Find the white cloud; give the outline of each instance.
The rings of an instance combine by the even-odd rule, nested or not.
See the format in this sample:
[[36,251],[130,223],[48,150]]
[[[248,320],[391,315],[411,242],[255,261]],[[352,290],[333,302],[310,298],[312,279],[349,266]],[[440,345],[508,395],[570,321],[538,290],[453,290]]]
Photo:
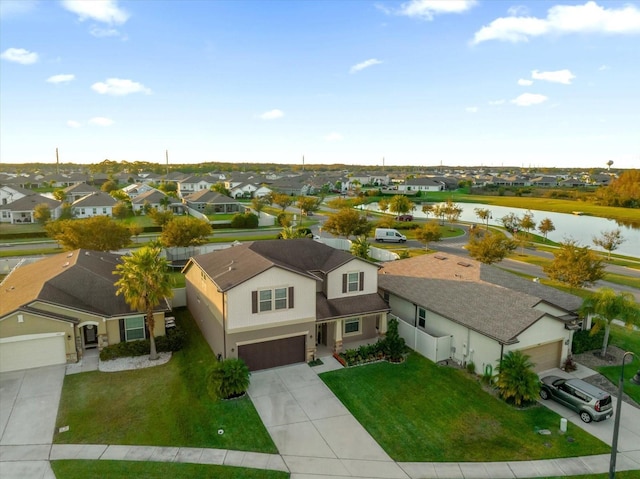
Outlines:
[[50,77],[45,81],[47,82],[56,84],[63,83],[67,83],[72,81],[75,79],[75,75],[71,74],[57,74],[59,75],[54,75]]
[[72,128],[80,128],[81,126],[82,125],[78,122],[74,120],[68,120],[67,123],[68,126]]
[[533,82],[532,80],[524,79],[519,79],[517,83],[521,86],[529,86],[533,84]]
[[118,6],[117,0],[63,0],[62,5],[65,9],[78,15],[81,21],[88,19],[109,24],[123,24],[129,19],[129,14]]
[[93,36],[98,38],[109,37],[116,37],[122,35],[119,31],[113,28],[102,28],[95,25],[91,27],[89,33]]
[[462,13],[472,8],[477,3],[476,0],[411,0],[402,4],[399,9],[390,12],[397,14],[410,17],[414,17],[426,20],[432,20],[434,16],[438,14],[457,13]]
[[383,62],[374,58],[375,59],[369,59],[360,63],[357,64],[351,67],[350,72],[352,74],[370,67],[379,64],[383,63]]
[[555,83],[567,84],[571,84],[571,81],[576,77],[567,69],[563,69],[563,70],[543,72],[537,70],[533,70],[531,75],[533,79],[547,81]]
[[284,116],[284,112],[278,109],[274,109],[269,111],[265,112],[260,115],[259,116],[260,119],[265,120],[273,120],[281,118]]
[[611,68],[607,65],[604,64],[602,65],[598,68],[598,71],[603,71],[608,70]]
[[0,53],[0,58],[9,61],[26,65],[36,63],[38,60],[38,54],[21,48],[7,48],[1,55]]
[[107,127],[113,125],[114,121],[108,118],[102,117],[95,117],[90,119],[88,123],[95,126]]
[[340,141],[344,138],[343,137],[340,133],[336,132],[332,132],[330,133],[324,137],[325,141],[332,142]]
[[520,95],[510,102],[518,106],[529,106],[533,105],[540,104],[548,100],[547,96],[539,94],[525,93]]
[[525,16],[529,14],[529,8],[523,5],[516,5],[518,6],[513,6],[508,8],[508,14],[511,16]]
[[122,96],[134,93],[152,94],[151,90],[140,83],[128,79],[110,78],[103,82],[99,82],[95,83],[90,87],[99,94],[106,94],[114,96]]
[[473,106],[475,107],[467,107],[466,110],[467,112],[472,113],[477,113],[479,109],[478,108],[478,107]]
[[640,34],[640,9],[631,4],[616,8],[607,8],[600,6],[594,1],[590,1],[582,5],[555,5],[548,10],[546,19],[527,16],[515,16],[498,18],[476,32],[471,43],[476,44],[490,40],[498,40],[514,42],[524,42],[533,37],[549,34],[592,33],[619,34]]
[[492,106],[496,106],[501,105],[505,103],[505,101],[504,99],[501,99],[497,100],[492,100],[487,103]]

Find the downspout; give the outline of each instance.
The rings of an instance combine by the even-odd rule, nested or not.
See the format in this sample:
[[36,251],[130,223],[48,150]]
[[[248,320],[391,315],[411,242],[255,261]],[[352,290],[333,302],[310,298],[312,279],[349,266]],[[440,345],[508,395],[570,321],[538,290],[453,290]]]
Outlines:
[[222,306],[223,306],[222,311],[223,315],[222,319],[223,323],[223,344],[224,352],[223,359],[227,359],[226,337],[227,333],[226,328],[226,293],[222,293],[222,297],[223,301]]
[[504,345],[505,344],[501,343],[501,348],[499,364],[500,368],[501,368],[503,356]]

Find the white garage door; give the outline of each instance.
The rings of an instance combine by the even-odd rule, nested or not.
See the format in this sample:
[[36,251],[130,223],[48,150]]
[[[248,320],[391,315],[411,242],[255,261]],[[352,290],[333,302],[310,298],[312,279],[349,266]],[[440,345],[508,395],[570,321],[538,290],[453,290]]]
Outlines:
[[52,333],[28,335],[5,338],[0,339],[0,372],[4,372],[38,367],[66,363],[65,338],[64,332]]
[[560,341],[549,343],[535,347],[521,350],[521,352],[529,356],[532,363],[534,363],[534,371],[538,373],[547,370],[560,367],[561,356],[562,352],[562,341]]

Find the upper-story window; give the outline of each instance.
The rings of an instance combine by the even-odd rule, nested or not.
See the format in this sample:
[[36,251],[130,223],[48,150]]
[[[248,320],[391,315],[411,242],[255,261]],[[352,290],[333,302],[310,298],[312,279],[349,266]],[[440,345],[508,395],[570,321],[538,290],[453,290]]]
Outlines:
[[364,272],[352,272],[344,274],[343,275],[342,293],[348,293],[352,292],[363,291],[364,287]]
[[294,302],[293,287],[281,287],[279,288],[265,289],[252,292],[252,313],[275,311],[293,308]]

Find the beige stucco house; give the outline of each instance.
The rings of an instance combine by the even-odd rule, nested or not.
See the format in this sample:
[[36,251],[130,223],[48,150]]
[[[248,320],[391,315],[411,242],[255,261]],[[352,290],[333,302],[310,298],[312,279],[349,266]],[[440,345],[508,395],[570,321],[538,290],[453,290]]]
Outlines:
[[452,360],[464,365],[473,362],[478,373],[494,371],[503,356],[511,350],[519,350],[530,356],[537,372],[560,367],[571,351],[573,331],[580,328],[577,311],[583,301],[578,297],[504,271],[494,266],[483,264],[474,260],[441,252],[383,264],[378,281],[381,293],[388,300],[392,314],[400,319],[400,333],[410,347],[435,361]]
[[240,357],[254,370],[312,360],[319,352],[328,353],[341,350],[350,344],[365,340],[373,340],[386,332],[388,306],[378,294],[378,266],[310,239],[272,240],[248,243],[192,258],[183,270],[186,276],[187,305],[213,351],[223,358]]
[[[3,281],[0,290],[0,372],[78,361],[86,349],[103,347],[123,341],[133,341],[148,337],[143,313],[131,310],[121,295],[117,297],[114,283],[118,277],[113,274],[121,257],[114,254],[81,249],[52,256],[15,269]],[[171,309],[166,301],[156,309],[154,334],[158,336],[165,334],[164,315]]]

